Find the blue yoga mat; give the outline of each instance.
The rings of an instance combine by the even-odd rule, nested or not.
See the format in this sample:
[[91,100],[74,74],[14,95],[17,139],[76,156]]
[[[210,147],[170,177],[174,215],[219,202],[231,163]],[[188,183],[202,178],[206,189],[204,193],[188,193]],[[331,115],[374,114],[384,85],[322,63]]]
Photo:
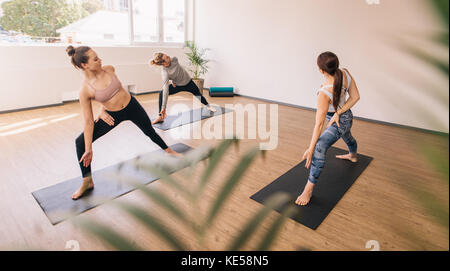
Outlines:
[[210,87],[209,90],[211,92],[233,92],[234,90],[234,88],[232,87]]

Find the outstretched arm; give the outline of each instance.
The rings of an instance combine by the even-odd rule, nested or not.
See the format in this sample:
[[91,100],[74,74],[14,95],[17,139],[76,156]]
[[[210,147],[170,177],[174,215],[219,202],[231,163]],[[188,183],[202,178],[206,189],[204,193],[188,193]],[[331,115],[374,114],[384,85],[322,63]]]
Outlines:
[[329,97],[325,94],[321,92],[320,92],[318,96],[318,97],[315,126],[313,132],[312,138],[311,139],[309,148],[306,150],[303,156],[303,159],[307,159],[305,166],[307,169],[310,166],[315,147],[318,140],[321,134],[324,124],[330,101]]
[[79,162],[83,162],[83,165],[86,167],[91,163],[92,159],[92,145],[94,125],[94,121],[92,107],[91,98],[90,98],[86,88],[83,88],[80,93],[79,98],[82,109],[84,121],[84,134],[85,148],[85,152]]
[[162,73],[163,86],[162,91],[162,105],[160,114],[163,110],[165,112],[166,107],[169,93],[169,78],[167,72],[163,70]]

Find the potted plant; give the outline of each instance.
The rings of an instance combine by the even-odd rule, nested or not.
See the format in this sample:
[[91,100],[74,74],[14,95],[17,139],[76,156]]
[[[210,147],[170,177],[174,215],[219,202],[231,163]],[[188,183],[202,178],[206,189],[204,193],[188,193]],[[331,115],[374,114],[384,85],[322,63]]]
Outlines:
[[193,76],[193,80],[201,92],[203,92],[204,79],[200,77],[205,74],[209,70],[206,64],[210,61],[204,58],[206,53],[207,49],[202,49],[196,46],[196,44],[192,41],[185,41],[185,48],[187,48],[190,50],[186,54],[190,62],[191,70]]

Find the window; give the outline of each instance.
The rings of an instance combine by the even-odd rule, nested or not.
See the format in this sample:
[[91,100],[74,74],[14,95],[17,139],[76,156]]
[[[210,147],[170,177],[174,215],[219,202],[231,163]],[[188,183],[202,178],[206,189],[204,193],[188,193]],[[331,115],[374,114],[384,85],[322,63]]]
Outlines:
[[134,37],[133,41],[146,42],[159,42],[159,37],[158,8],[158,4],[159,0],[133,0],[133,17],[134,27],[133,29]]
[[13,0],[0,0],[0,44],[51,44],[63,43],[97,45],[117,45],[183,43],[185,39],[185,0],[35,0],[31,1]]
[[123,10],[128,10],[128,0],[120,0],[120,9]]
[[104,34],[104,39],[107,40],[114,40],[114,34]]
[[127,10],[122,10],[119,6],[119,0],[113,0],[99,1],[97,0],[78,0],[71,3],[81,3],[81,8],[88,8],[89,11],[87,15],[63,27],[57,29],[56,32],[58,33],[62,43],[88,44],[99,45],[126,45],[130,43],[129,32],[129,15]]
[[185,26],[184,15],[185,17],[185,11],[184,0],[164,0],[163,10],[164,38],[164,42],[184,42]]
[[113,0],[107,0],[106,3],[105,8],[110,10],[114,10],[114,4]]

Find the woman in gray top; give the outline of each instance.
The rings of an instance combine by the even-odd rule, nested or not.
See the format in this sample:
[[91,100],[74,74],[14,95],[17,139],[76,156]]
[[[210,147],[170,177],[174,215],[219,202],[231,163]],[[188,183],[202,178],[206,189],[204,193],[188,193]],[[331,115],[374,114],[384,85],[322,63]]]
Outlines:
[[[172,58],[165,54],[161,53],[156,53],[153,60],[151,60],[150,64],[158,66],[162,66],[162,70],[163,88],[159,96],[159,117],[153,121],[153,125],[154,124],[161,122],[165,119],[166,115],[166,107],[168,98],[168,94],[169,95],[175,94],[181,91],[187,91],[191,93],[197,97],[210,111],[214,112],[217,110],[210,106],[204,97],[200,92],[197,86],[192,80],[190,76],[182,66],[178,63],[178,59],[176,57],[172,57]],[[169,84],[169,80],[171,80],[173,84]]]

